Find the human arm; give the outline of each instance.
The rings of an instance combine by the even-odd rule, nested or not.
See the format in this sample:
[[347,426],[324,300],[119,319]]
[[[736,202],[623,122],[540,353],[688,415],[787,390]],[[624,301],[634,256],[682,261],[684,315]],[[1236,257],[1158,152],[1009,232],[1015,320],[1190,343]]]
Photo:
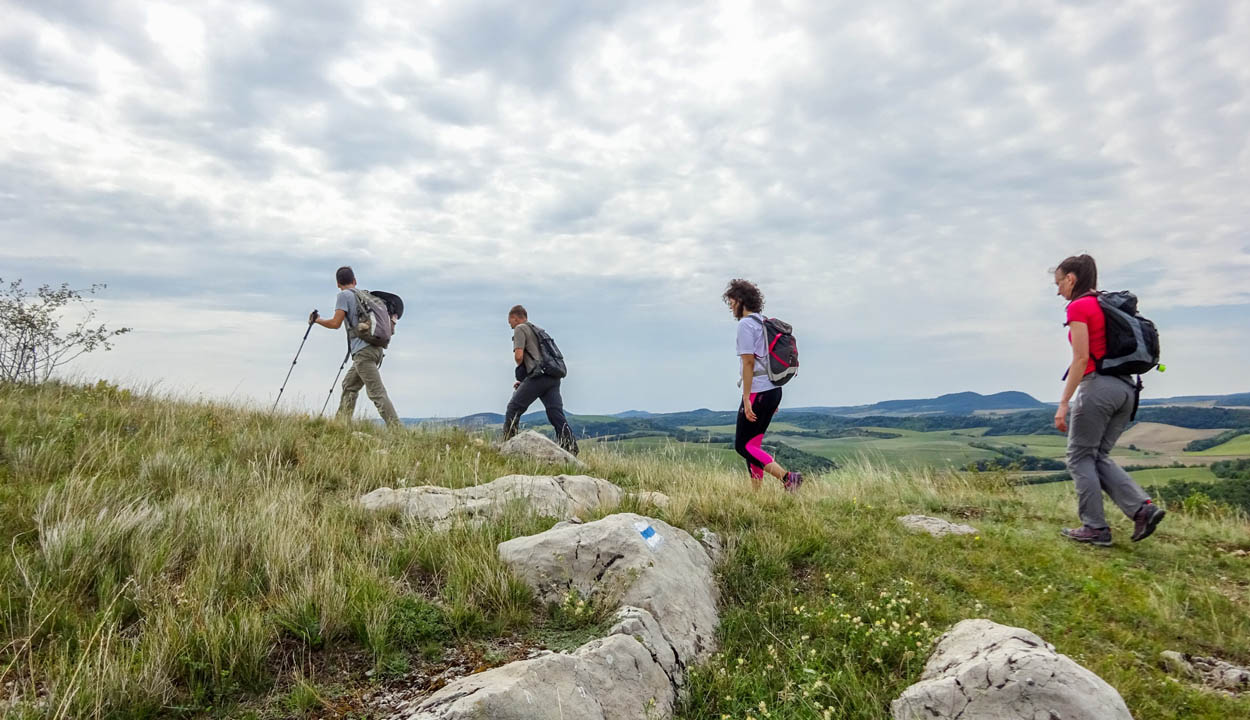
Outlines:
[[514,360],[517,365],[521,365],[524,361],[524,348],[514,348]]
[[342,325],[346,317],[346,311],[337,308],[334,314],[331,318],[321,318],[315,311],[310,317],[311,322],[333,330],[339,329]]
[[1087,323],[1077,321],[1069,322],[1072,352],[1073,356],[1060,402],[1054,419],[1055,427],[1062,432],[1066,432],[1068,428],[1067,419],[1069,412],[1070,402],[1085,374],[1090,359],[1089,348],[1089,332]]
[[742,402],[745,415],[748,421],[755,422],[757,418],[753,410],[750,396],[754,374],[755,354],[741,354],[742,366],[742,373],[741,384],[743,392]]

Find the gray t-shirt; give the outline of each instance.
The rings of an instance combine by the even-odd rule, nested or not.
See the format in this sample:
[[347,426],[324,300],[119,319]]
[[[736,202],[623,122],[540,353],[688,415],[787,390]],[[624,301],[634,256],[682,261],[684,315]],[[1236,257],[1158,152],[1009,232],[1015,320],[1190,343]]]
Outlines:
[[536,334],[529,323],[523,323],[514,328],[513,341],[515,349],[525,349],[523,360],[527,374],[532,374],[541,362],[541,353]]
[[[359,320],[358,313],[358,303],[352,289],[340,291],[336,299],[335,310],[344,310],[346,314],[345,323],[349,329],[355,327]],[[369,345],[349,331],[349,345],[351,356],[355,354]]]
[[[736,342],[736,353],[739,357],[748,354],[753,354],[755,358],[754,376],[752,380],[751,389],[753,393],[765,392],[776,387],[768,377],[768,353],[766,339],[763,325],[764,319],[760,313],[754,313],[743,318],[738,322]],[[739,359],[738,372],[741,377],[741,365]]]

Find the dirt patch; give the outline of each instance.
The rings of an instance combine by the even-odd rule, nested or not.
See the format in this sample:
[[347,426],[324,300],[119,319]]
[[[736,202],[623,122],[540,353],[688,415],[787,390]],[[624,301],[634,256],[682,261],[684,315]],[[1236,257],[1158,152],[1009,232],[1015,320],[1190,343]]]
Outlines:
[[[428,695],[464,676],[475,674],[520,660],[536,657],[547,650],[533,638],[514,636],[492,641],[484,645],[449,649],[438,662],[425,664],[402,676],[388,681],[382,685],[368,688],[352,699],[352,704],[346,709],[355,717],[368,718],[389,716],[403,704]],[[342,717],[345,712],[325,717]]]
[[981,518],[987,513],[986,509],[974,506],[952,506],[946,511],[951,515],[958,518],[967,520]]

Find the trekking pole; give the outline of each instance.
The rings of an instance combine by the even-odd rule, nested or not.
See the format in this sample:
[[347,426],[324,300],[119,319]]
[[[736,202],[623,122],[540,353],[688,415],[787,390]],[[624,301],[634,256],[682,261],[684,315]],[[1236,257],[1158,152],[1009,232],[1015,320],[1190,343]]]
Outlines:
[[[304,335],[298,350],[285,378],[271,411],[272,413],[276,410],[282,394],[297,362],[299,356],[310,332],[314,322],[310,321],[307,329]],[[314,314],[317,312],[314,309]]]
[[331,386],[319,417],[323,415],[329,402],[342,371],[351,355],[349,348]]

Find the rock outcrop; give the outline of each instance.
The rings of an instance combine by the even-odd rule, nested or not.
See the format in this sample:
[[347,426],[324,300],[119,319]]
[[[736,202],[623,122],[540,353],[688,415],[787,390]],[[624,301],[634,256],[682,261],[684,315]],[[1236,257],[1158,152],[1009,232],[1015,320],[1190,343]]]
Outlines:
[[540,461],[541,462],[570,465],[582,468],[586,467],[585,463],[548,438],[534,431],[525,431],[504,442],[500,447],[500,453],[504,455]]
[[594,522],[557,528],[537,535],[509,540],[499,545],[500,558],[547,603],[560,603],[571,590],[592,602],[643,608],[653,615],[682,665],[703,659],[712,651],[718,618],[716,607],[718,592],[713,573],[713,560],[702,544],[686,532],[661,521],[630,513],[619,513]]
[[535,720],[539,718],[574,718],[590,720],[647,720],[670,717],[677,695],[671,678],[678,664],[653,617],[645,610],[626,607],[618,611],[618,622],[605,637],[594,640],[569,653],[553,653],[517,662],[460,679],[426,699],[400,708],[395,720]]
[[891,706],[893,720],[1001,720],[1005,718],[1037,718],[1071,720],[1133,720],[1131,715],[1117,691],[1096,675],[1067,657],[1056,652],[1055,648],[1028,630],[1000,625],[983,619],[961,621],[942,637],[926,665],[919,682],[906,690]]
[[484,484],[455,490],[433,486],[394,489],[383,487],[362,496],[359,502],[368,510],[397,509],[410,516],[430,523],[437,528],[444,528],[460,518],[477,523],[495,516],[511,503],[524,502],[538,514],[562,518],[598,508],[612,508],[620,503],[625,494],[618,486],[604,480],[587,476],[541,476],[509,475]]
[[935,537],[941,537],[947,535],[974,535],[978,533],[976,528],[962,524],[957,524],[938,518],[914,514],[897,517],[898,521],[913,532],[927,532]]
[[[564,523],[538,535],[510,540],[499,545],[500,557],[548,603],[561,603],[572,590],[593,605],[619,604],[615,625],[604,638],[593,640],[570,653],[552,653],[462,678],[392,716],[403,720],[466,720],[485,717],[501,720],[536,720],[540,718],[585,718],[589,720],[657,720],[670,717],[688,665],[706,658],[715,649],[717,587],[712,572],[713,561],[703,545],[687,533],[660,521],[624,512],[588,524]],[[707,533],[704,540],[716,541],[715,535]]]
[[1161,660],[1172,674],[1184,677],[1210,689],[1234,695],[1250,692],[1250,668],[1238,666],[1213,657],[1196,656],[1172,651],[1164,651],[1161,655]]

